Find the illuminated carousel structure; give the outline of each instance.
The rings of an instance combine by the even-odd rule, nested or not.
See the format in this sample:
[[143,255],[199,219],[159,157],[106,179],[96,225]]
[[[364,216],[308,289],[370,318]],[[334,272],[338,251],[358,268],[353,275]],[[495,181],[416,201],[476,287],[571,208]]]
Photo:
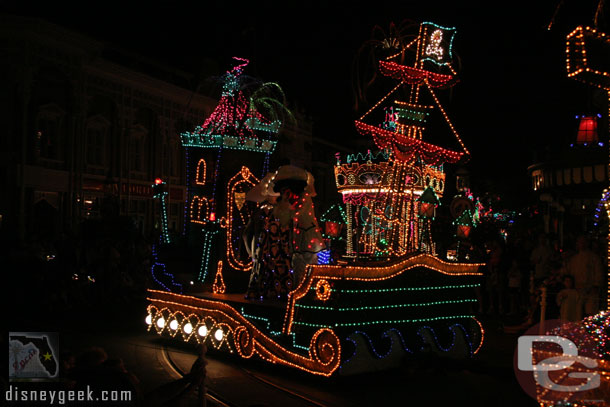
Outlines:
[[420,92],[428,88],[444,118],[449,121],[432,89],[450,86],[456,82],[454,74],[441,74],[425,70],[425,61],[450,70],[451,42],[455,30],[423,22],[415,44],[417,57],[413,66],[400,65],[388,59],[379,65],[383,73],[401,82],[391,93],[404,86],[409,87],[409,98],[386,108],[386,120],[380,127],[366,124],[363,119],[388,98],[388,94],[356,123],[357,130],[372,137],[381,152],[351,155],[346,163],[336,162],[335,177],[346,208],[347,254],[333,264],[309,265],[304,277],[288,295],[287,302],[245,300],[242,294],[232,294],[222,271],[223,264],[219,260],[212,292],[185,295],[166,291],[150,290],[147,322],[150,330],[191,342],[205,342],[215,348],[234,352],[245,358],[256,357],[268,362],[293,367],[317,375],[349,374],[386,369],[400,365],[410,356],[423,352],[436,352],[448,357],[464,358],[476,354],[483,344],[483,329],[472,313],[476,302],[474,291],[479,285],[481,264],[450,262],[437,258],[430,230],[430,223],[444,189],[445,179],[443,164],[456,162],[466,157],[468,152],[450,124],[464,152],[451,151],[423,141],[426,119],[432,106],[419,103]]

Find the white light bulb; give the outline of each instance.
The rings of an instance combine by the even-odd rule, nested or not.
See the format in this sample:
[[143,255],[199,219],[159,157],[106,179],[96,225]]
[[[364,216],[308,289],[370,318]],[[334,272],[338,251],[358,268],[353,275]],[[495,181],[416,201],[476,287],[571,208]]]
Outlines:
[[171,321],[169,327],[170,325],[170,329],[175,330],[177,330],[178,326],[178,321],[174,319],[174,320]]
[[151,325],[152,323],[152,317],[149,313],[145,319],[145,321],[147,325]]
[[198,327],[198,334],[203,337],[205,337],[207,334],[208,333],[207,328],[205,325]]
[[165,324],[165,322],[164,317],[163,319],[162,317],[157,320],[157,326],[160,328],[164,328]]
[[217,340],[219,341],[223,339],[224,334],[222,330],[223,329],[220,329],[216,330],[214,335],[216,339]]
[[191,334],[193,329],[192,325],[190,323],[186,323],[183,328],[184,332],[187,334]]

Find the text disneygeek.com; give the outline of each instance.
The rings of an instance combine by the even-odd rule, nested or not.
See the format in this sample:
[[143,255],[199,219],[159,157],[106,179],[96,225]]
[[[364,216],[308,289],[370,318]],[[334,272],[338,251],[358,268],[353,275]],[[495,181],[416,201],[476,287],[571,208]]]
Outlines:
[[16,403],[45,402],[49,405],[60,405],[69,404],[75,402],[130,402],[132,399],[132,392],[128,390],[101,390],[96,392],[88,386],[84,389],[80,390],[21,390],[16,386],[10,385],[8,390],[5,393],[5,400],[9,402]]

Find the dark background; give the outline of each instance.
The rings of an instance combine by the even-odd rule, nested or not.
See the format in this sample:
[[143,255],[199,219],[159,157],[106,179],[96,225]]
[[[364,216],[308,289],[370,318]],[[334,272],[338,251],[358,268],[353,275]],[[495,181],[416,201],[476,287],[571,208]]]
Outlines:
[[[590,0],[557,1],[465,2],[345,2],[301,2],[295,5],[267,1],[243,2],[106,1],[65,4],[58,2],[7,2],[2,4],[4,12],[39,17],[193,74],[193,89],[210,77],[220,75],[232,66],[232,55],[251,59],[247,74],[280,84],[293,108],[301,107],[314,120],[314,135],[342,145],[359,136],[352,123],[377,100],[372,100],[355,110],[353,67],[360,47],[374,36],[371,29],[376,25],[388,34],[390,23],[429,21],[458,28],[453,45],[460,82],[450,91],[436,92],[472,155],[468,168],[472,171],[473,186],[505,196],[509,204],[521,205],[529,188],[527,166],[544,157],[544,153],[566,147],[575,136],[577,114],[607,112],[605,93],[565,77],[565,36],[578,25],[592,25],[598,1]],[[606,5],[599,29],[606,30],[610,12]]]

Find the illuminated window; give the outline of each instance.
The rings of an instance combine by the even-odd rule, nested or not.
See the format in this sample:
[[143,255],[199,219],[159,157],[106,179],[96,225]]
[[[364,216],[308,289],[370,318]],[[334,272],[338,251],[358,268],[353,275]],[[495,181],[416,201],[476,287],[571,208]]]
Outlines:
[[597,116],[581,116],[578,128],[577,137],[577,143],[581,144],[598,142],[597,121]]
[[208,201],[206,197],[194,196],[191,202],[190,209],[190,217],[192,222],[206,222],[207,220],[209,208],[208,205]]

